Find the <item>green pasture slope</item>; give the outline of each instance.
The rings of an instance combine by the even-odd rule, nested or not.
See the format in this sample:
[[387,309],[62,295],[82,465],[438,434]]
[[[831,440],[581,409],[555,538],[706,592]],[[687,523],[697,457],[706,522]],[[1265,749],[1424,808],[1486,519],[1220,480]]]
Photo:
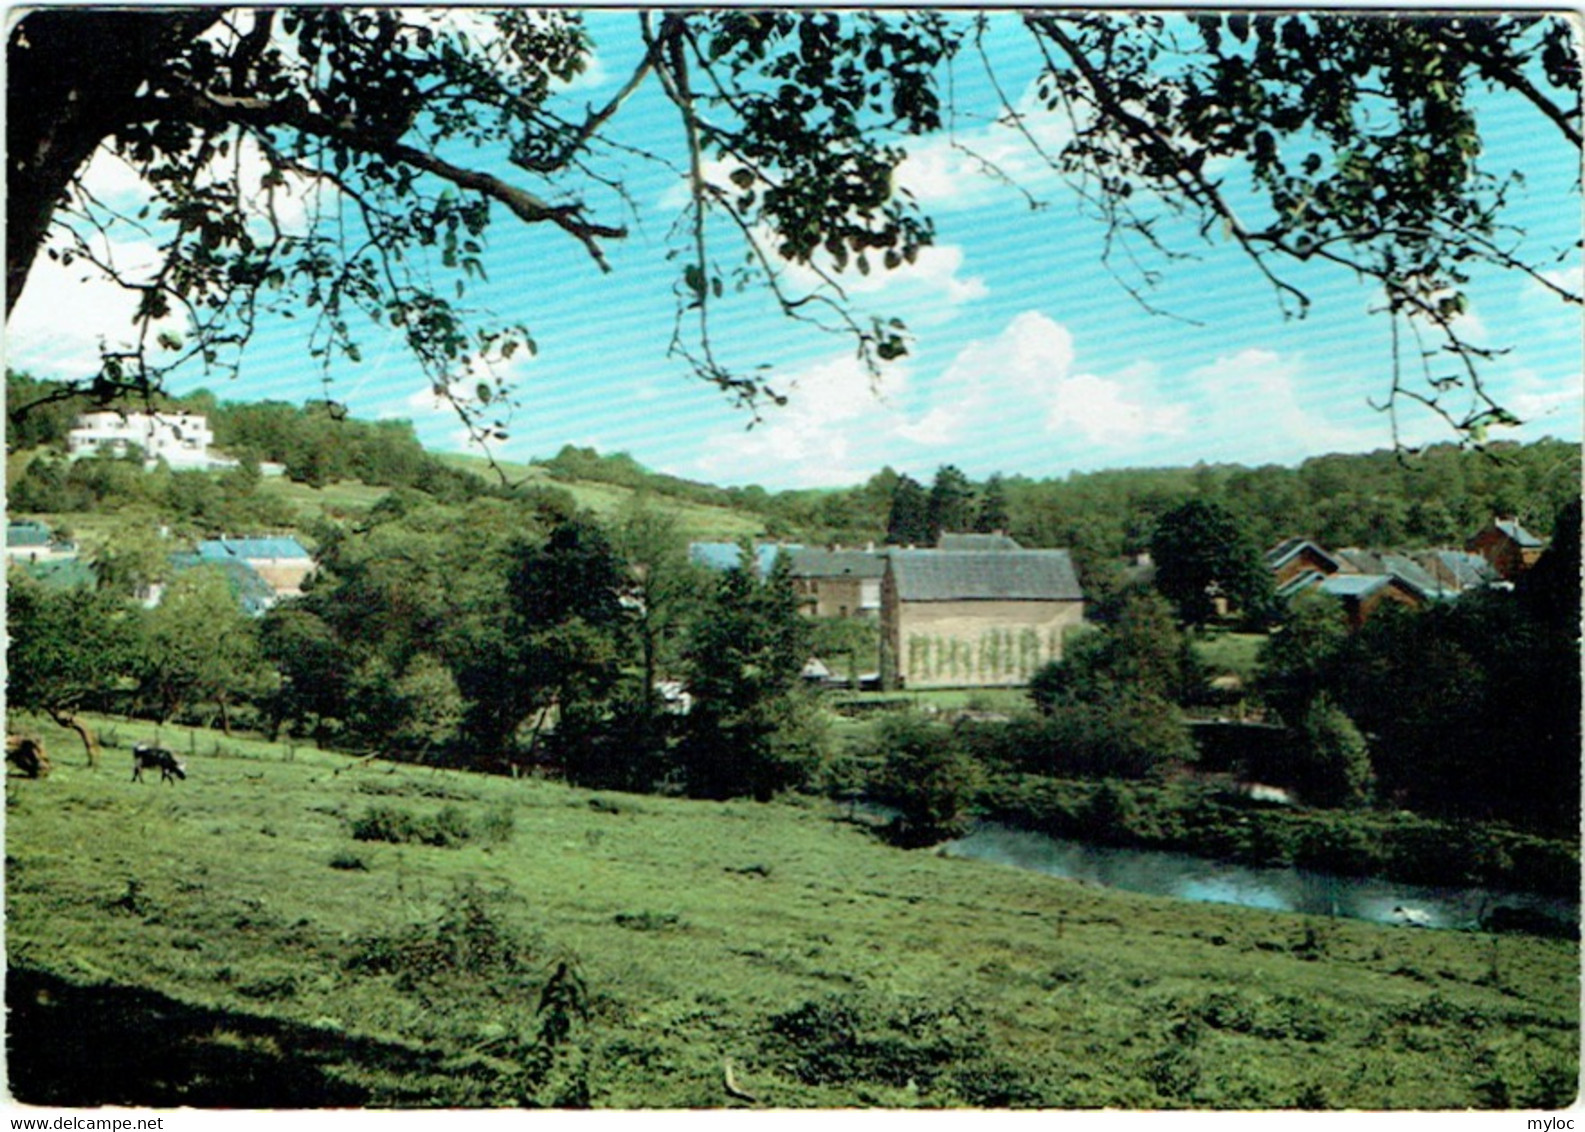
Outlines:
[[40,726],[57,767],[46,780],[7,779],[6,827],[9,1089],[24,1104],[230,1107],[587,1105],[610,1108],[736,1107],[1555,1108],[1574,1100],[1578,1071],[1578,958],[1575,944],[1516,936],[1426,932],[1129,896],[993,866],[888,848],[825,802],[718,804],[583,791],[545,782],[466,775],[166,729],[163,741],[188,757],[187,781],[131,783],[129,746],[152,728],[104,721],[105,762],[92,772],[62,733]]

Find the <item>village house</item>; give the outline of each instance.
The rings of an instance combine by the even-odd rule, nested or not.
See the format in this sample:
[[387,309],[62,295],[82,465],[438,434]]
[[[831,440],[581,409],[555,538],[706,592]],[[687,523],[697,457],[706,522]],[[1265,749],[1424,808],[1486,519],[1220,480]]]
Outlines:
[[1445,549],[1439,549],[1422,553],[1415,559],[1434,581],[1441,595],[1455,595],[1471,590],[1489,587],[1501,582],[1500,576],[1484,557],[1470,552]]
[[1342,571],[1345,566],[1335,557],[1309,538],[1298,537],[1285,540],[1265,553],[1266,566],[1272,571],[1275,587],[1280,591],[1296,579],[1308,575],[1327,577]]
[[824,549],[799,547],[788,552],[792,583],[801,600],[801,608],[807,615],[821,618],[842,617],[879,618],[882,604],[882,580],[885,570],[885,554],[870,547],[863,550],[837,548]]
[[1499,516],[1467,541],[1466,550],[1483,556],[1505,581],[1512,582],[1536,563],[1545,548],[1545,542],[1528,531],[1512,516]]
[[967,551],[929,550],[892,550],[887,553],[882,589],[882,630],[892,669],[890,680],[910,688],[1020,686],[1044,663],[1062,658],[1066,634],[1083,621],[1084,596],[1067,550],[999,550]]
[[[1479,553],[1438,548],[1413,555],[1353,548],[1329,550],[1305,538],[1288,539],[1266,553],[1266,563],[1272,571],[1278,597],[1286,600],[1311,589],[1334,596],[1343,603],[1351,626],[1361,626],[1385,601],[1416,610],[1438,601],[1450,600],[1466,592],[1504,583],[1496,567]],[[1503,538],[1489,540],[1491,545],[1509,547],[1514,561],[1525,561],[1517,548],[1534,548],[1540,544],[1515,524],[1515,530],[1499,531]]]
[[1340,574],[1320,580],[1316,589],[1340,600],[1350,629],[1358,630],[1386,603],[1391,603],[1410,609],[1422,609],[1428,602],[1428,596],[1395,574]]
[[68,455],[72,460],[105,452],[113,456],[125,456],[135,448],[143,452],[145,468],[153,469],[161,459],[176,470],[217,470],[236,466],[236,461],[212,452],[213,434],[204,415],[184,412],[155,413],[100,411],[80,415],[67,437]]
[[48,525],[36,520],[8,521],[5,545],[5,556],[8,561],[35,563],[75,558],[79,552],[76,543],[58,538]]
[[197,548],[197,556],[200,561],[213,564],[242,563],[262,579],[275,599],[301,595],[303,584],[317,566],[309,553],[293,536],[278,536],[256,537],[224,537],[200,541]]

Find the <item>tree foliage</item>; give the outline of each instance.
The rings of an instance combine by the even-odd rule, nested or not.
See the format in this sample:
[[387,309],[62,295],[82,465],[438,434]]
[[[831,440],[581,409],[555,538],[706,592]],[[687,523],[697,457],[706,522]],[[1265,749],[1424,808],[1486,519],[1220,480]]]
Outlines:
[[982,768],[948,727],[907,714],[890,714],[878,724],[871,742],[880,766],[871,787],[877,797],[900,810],[900,820],[891,828],[894,839],[906,845],[928,845],[963,833],[969,808],[984,780]]
[[1258,547],[1237,518],[1224,505],[1193,498],[1160,518],[1151,541],[1151,554],[1156,566],[1155,587],[1177,607],[1179,615],[1188,624],[1203,625],[1218,615],[1217,596],[1224,596],[1230,608],[1256,621],[1268,614],[1272,604],[1272,583]]
[[[691,187],[680,276],[677,349],[701,375],[752,402],[765,386],[716,360],[708,320],[729,273],[711,249],[723,230],[750,251],[742,272],[769,284],[789,316],[818,322],[812,302],[873,362],[905,351],[900,322],[860,323],[839,300],[788,291],[782,264],[810,264],[823,275],[910,262],[932,237],[931,223],[891,183],[904,152],[887,138],[941,126],[932,72],[951,50],[939,16],[816,13],[633,13],[643,58],[606,106],[579,106],[564,87],[587,67],[595,47],[576,11],[307,8],[35,11],[15,23],[8,44],[9,81],[29,94],[8,117],[7,303],[17,301],[39,252],[111,277],[140,297],[132,347],[108,350],[88,390],[99,401],[152,394],[169,371],[186,362],[233,366],[263,311],[311,315],[311,352],[323,365],[360,359],[358,317],[394,331],[418,360],[437,395],[450,399],[479,436],[504,436],[510,392],[501,364],[536,348],[524,311],[498,320],[467,303],[468,284],[484,277],[487,233],[498,215],[561,232],[607,271],[603,244],[626,237],[627,226],[595,218],[589,196],[604,186],[621,200],[624,160],[659,156],[610,142],[604,130],[640,86],[655,83],[673,105]],[[147,206],[126,216],[84,187],[86,167],[99,152],[114,154],[149,190]],[[150,276],[130,276],[103,254],[103,239],[131,228],[156,233],[161,258]]]
[[42,711],[81,736],[90,764],[98,765],[97,740],[78,717],[82,711],[107,708],[123,681],[129,681],[136,668],[141,633],[135,611],[108,591],[52,590],[13,569],[7,578],[6,611],[8,642],[6,662],[6,702],[8,711]]
[[1298,265],[1321,263],[1378,285],[1384,311],[1413,343],[1392,357],[1392,382],[1381,404],[1394,412],[1406,401],[1429,408],[1478,445],[1490,426],[1516,420],[1484,387],[1481,365],[1495,354],[1466,320],[1469,282],[1480,269],[1524,272],[1538,287],[1577,305],[1582,296],[1550,270],[1570,249],[1524,249],[1523,232],[1504,219],[1504,207],[1523,172],[1485,166],[1479,103],[1487,94],[1539,119],[1563,147],[1581,147],[1579,44],[1567,19],[1539,14],[1371,16],[1269,12],[1176,16],[1152,12],[1038,13],[1023,17],[1043,53],[1039,98],[1073,124],[1073,136],[1049,156],[1113,233],[1115,259],[1152,252],[1175,256],[1158,235],[1165,214],[1187,211],[1204,237],[1231,239],[1271,284],[1288,314],[1303,316],[1313,301],[1298,279]]
[[[556,233],[606,269],[605,247],[627,236],[627,162],[672,160],[664,144],[639,149],[613,137],[613,123],[646,87],[673,109],[673,152],[688,189],[669,251],[678,316],[672,347],[700,375],[744,401],[777,396],[764,372],[717,355],[711,318],[732,291],[762,286],[785,315],[843,332],[872,366],[907,352],[907,328],[850,304],[841,276],[904,266],[935,238],[935,225],[897,181],[909,139],[942,132],[955,115],[1000,114],[1107,229],[1107,266],[1144,303],[1162,268],[1186,257],[1172,231],[1231,242],[1272,286],[1288,315],[1310,308],[1317,266],[1373,281],[1398,339],[1383,407],[1425,406],[1478,445],[1515,415],[1486,389],[1482,367],[1501,347],[1480,342],[1468,316],[1470,283],[1481,273],[1517,272],[1562,301],[1579,304],[1578,288],[1554,269],[1572,249],[1534,246],[1505,214],[1523,171],[1490,166],[1486,139],[1502,113],[1530,115],[1569,152],[1581,146],[1579,53],[1571,22],[1555,14],[1178,13],[1044,10],[1028,13],[682,10],[631,13],[638,61],[607,102],[586,106],[566,89],[598,49],[578,12],[330,8],[37,9],[14,23],[8,43],[9,81],[21,92],[8,116],[7,294],[14,304],[40,251],[114,279],[139,297],[135,336],[82,385],[99,401],[149,394],[176,365],[231,365],[265,311],[307,313],[319,363],[360,359],[360,316],[396,335],[481,437],[504,433],[513,392],[502,363],[535,348],[531,309],[493,316],[472,304],[497,218]],[[148,188],[147,207],[126,215],[88,190],[84,173],[97,154],[113,154]],[[990,69],[997,93],[1033,88],[1037,105],[956,106],[952,67],[971,51]],[[160,253],[150,273],[133,275],[103,253],[108,239],[144,233]],[[988,47],[1009,23],[1023,31],[1024,59],[1010,62]],[[975,155],[990,176],[1007,177],[990,155]],[[800,289],[789,263],[819,279]],[[1044,114],[1064,124],[1053,143]]]
[[784,555],[765,579],[757,576],[753,554],[746,547],[739,565],[721,574],[714,593],[693,624],[685,650],[689,688],[695,700],[679,754],[687,790],[695,796],[721,798],[749,795],[762,800],[807,779],[819,750],[815,721],[798,685],[808,654],[808,625],[799,613]]

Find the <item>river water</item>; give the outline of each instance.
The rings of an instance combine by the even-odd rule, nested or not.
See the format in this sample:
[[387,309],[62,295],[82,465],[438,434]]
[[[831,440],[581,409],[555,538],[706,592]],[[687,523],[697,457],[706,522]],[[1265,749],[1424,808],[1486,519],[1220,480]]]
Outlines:
[[1542,895],[1475,888],[1462,889],[1411,885],[1381,879],[1340,876],[1294,868],[1257,868],[1219,862],[1171,852],[1096,846],[985,822],[964,837],[940,847],[944,855],[1027,869],[1062,878],[1147,894],[1289,912],[1342,916],[1382,923],[1410,923],[1429,928],[1462,929],[1478,928],[1483,915],[1497,908],[1515,909],[1578,926],[1578,905]]

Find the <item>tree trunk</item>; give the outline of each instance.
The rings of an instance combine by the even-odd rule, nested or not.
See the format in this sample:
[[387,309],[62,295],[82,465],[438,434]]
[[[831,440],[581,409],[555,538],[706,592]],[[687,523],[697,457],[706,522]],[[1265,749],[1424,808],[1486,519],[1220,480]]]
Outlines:
[[58,725],[76,732],[84,745],[90,768],[97,770],[99,765],[99,750],[97,741],[90,730],[79,720],[73,711],[51,709],[50,715]]
[[135,119],[137,102],[145,83],[156,89],[175,49],[223,17],[220,9],[176,11],[69,8],[31,11],[12,28],[7,47],[7,125],[6,308],[8,317],[25,286],[32,265],[68,187],[101,144]]

